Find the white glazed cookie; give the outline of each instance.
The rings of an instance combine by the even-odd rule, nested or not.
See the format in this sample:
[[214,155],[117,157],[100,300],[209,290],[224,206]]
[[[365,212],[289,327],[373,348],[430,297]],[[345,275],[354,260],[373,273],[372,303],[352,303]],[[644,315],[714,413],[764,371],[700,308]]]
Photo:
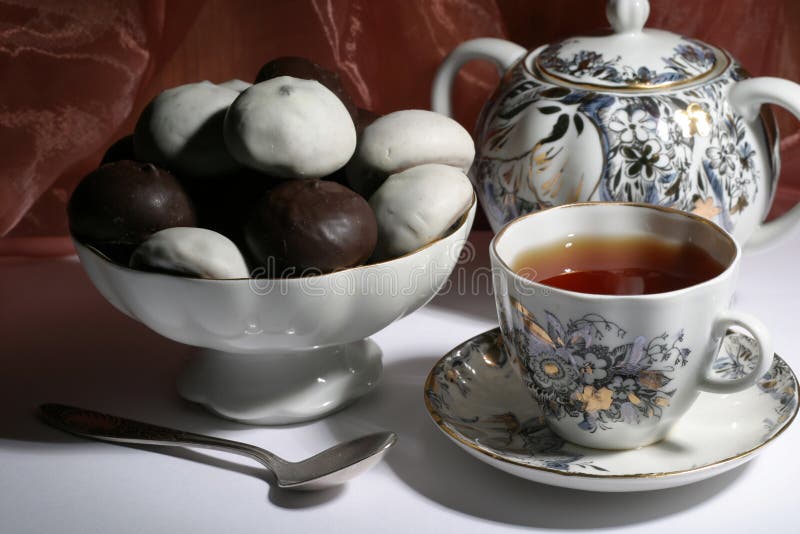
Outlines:
[[216,85],[234,90],[240,93],[245,90],[252,86],[252,84],[239,79],[231,79]]
[[156,232],[135,249],[130,261],[130,266],[136,269],[160,271],[202,278],[220,279],[249,278],[249,272],[242,254],[233,242],[223,235],[208,229],[192,227],[173,227]]
[[192,175],[213,175],[232,171],[240,167],[227,151],[223,138],[224,115],[228,107],[240,93],[235,90],[204,81],[197,83],[187,84],[163,91],[151,101],[138,120],[134,135],[134,145],[136,156],[142,160],[158,164],[175,171]]
[[439,164],[427,164],[414,167],[390,176],[368,201],[375,212],[378,228],[378,241],[375,256],[378,260],[399,256],[415,250],[441,237],[470,206],[473,196],[472,185],[464,173],[451,166]]
[[244,91],[230,107],[225,119],[225,140],[231,154],[242,164],[269,174],[287,178],[314,178],[328,175],[344,166],[356,149],[356,130],[350,114],[336,95],[317,81],[282,76],[259,83]]
[[427,163],[435,163],[453,166],[466,172],[471,165],[475,154],[474,143],[469,133],[456,121],[438,113],[422,110],[404,110],[391,113],[377,119],[364,130],[359,146],[358,157],[365,165],[379,171],[391,174]]

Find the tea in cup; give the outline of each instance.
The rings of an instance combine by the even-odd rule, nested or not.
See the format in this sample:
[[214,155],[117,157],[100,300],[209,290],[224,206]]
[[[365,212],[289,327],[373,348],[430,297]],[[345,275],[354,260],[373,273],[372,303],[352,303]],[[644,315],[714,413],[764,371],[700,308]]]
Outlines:
[[[731,236],[706,218],[676,210],[644,204],[614,203],[585,203],[566,205],[527,215],[508,224],[497,234],[490,245],[495,297],[503,340],[515,370],[541,407],[549,427],[564,439],[590,448],[625,449],[643,446],[662,440],[701,392],[728,393],[748,388],[771,367],[773,353],[770,337],[761,322],[749,315],[729,309],[738,273],[741,249]],[[730,328],[744,329],[753,339],[756,347],[753,369],[731,379],[715,375],[711,370],[722,340]]]

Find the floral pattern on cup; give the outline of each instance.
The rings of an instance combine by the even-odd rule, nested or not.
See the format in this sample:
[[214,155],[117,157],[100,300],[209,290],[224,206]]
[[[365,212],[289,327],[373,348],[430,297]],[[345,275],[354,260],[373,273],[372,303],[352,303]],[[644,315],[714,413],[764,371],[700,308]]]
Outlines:
[[[501,89],[483,110],[478,135],[478,154],[470,174],[495,229],[522,215],[561,204],[588,200],[641,202],[667,206],[703,215],[732,232],[742,213],[755,203],[762,174],[755,160],[755,139],[747,130],[743,118],[734,112],[726,96],[730,86],[747,75],[734,63],[716,79],[704,85],[689,87],[667,93],[606,93],[549,84],[522,60],[507,75]],[[770,182],[776,178],[777,161],[772,161]]]
[[656,86],[692,79],[709,71],[716,64],[716,58],[712,49],[701,43],[684,37],[681,43],[674,48],[672,56],[662,58],[664,70],[654,70],[645,66],[634,67],[622,64],[621,57],[606,58],[598,52],[586,50],[580,50],[567,57],[560,55],[564,46],[579,41],[575,40],[562,41],[549,46],[538,56],[538,64],[549,72],[567,76],[573,79],[591,83],[608,82],[619,85]]
[[606,429],[612,423],[638,424],[643,418],[659,418],[675,391],[670,385],[675,367],[687,365],[691,350],[683,346],[684,332],[665,333],[650,339],[641,336],[635,337],[633,342],[622,342],[623,338],[631,339],[622,327],[598,314],[589,314],[564,322],[547,310],[543,319],[536,317],[519,302],[512,298],[514,309],[510,331],[521,376],[547,415],[555,418],[578,417],[583,419],[579,427],[589,432]]

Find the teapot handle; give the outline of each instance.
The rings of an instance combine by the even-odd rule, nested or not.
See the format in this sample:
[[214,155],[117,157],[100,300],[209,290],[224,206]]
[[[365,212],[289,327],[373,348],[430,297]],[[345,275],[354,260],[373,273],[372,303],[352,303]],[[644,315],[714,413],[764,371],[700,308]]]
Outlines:
[[469,61],[478,59],[493,62],[501,76],[527,51],[525,48],[505,40],[494,38],[479,38],[464,42],[454,49],[444,60],[437,71],[432,85],[432,110],[447,116],[452,116],[451,95],[453,81],[460,68]]
[[[760,109],[763,104],[774,104],[785,108],[800,120],[800,84],[776,77],[758,77],[743,80],[736,83],[730,90],[729,99],[735,110],[754,128],[760,128],[758,124]],[[758,249],[770,244],[800,222],[800,203],[777,219],[759,226],[754,233],[747,241],[746,249]]]

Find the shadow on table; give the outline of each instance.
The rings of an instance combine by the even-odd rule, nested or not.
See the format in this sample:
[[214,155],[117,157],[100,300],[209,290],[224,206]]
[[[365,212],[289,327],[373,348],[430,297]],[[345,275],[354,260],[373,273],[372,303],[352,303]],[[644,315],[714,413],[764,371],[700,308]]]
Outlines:
[[222,458],[194,449],[179,447],[169,447],[134,445],[122,445],[124,446],[153,453],[170,456],[245,475],[264,481],[268,489],[267,499],[276,506],[288,509],[304,509],[322,505],[337,498],[343,493],[345,486],[336,486],[322,490],[312,491],[298,491],[279,488],[273,485],[274,477],[270,471],[254,460],[234,456],[234,458],[241,459],[247,463],[242,463]]
[[322,490],[308,491],[295,491],[282,489],[274,487],[270,488],[268,499],[274,505],[286,509],[304,509],[311,508],[322,505],[339,497],[345,490],[346,486],[341,485],[328,488]]
[[[95,442],[70,435],[48,426],[37,417],[38,405],[47,402],[63,403],[199,433],[254,429],[250,426],[213,416],[199,406],[181,399],[175,391],[175,379],[192,348],[168,340],[114,309],[93,287],[77,262],[63,261],[3,263],[0,279],[0,341],[0,401],[3,407],[3,420],[0,426],[0,448],[16,448],[45,453],[95,447]],[[123,445],[153,453],[171,456],[269,481],[268,471],[254,461],[235,457],[230,460],[193,449],[168,447]],[[314,492],[296,492],[269,487],[266,499],[281,508],[308,508],[321,505],[341,495],[343,487]],[[59,447],[37,447],[37,443],[59,443]]]
[[386,457],[385,461],[402,481],[425,497],[458,512],[501,523],[535,527],[572,529],[609,527],[634,524],[677,513],[720,495],[739,478],[747,467],[739,468],[713,478],[684,487],[636,493],[606,493],[586,492],[543,485],[507,474],[474,459],[451,442],[434,426],[423,404],[423,382],[438,357],[406,360],[386,365],[381,386],[367,398],[341,413],[327,420],[332,432],[342,438],[351,437],[356,430],[363,432],[387,429],[399,433],[398,445]]
[[174,381],[191,348],[166,339],[114,309],[93,287],[76,261],[31,261],[2,264],[0,318],[0,399],[3,407],[3,422],[0,426],[0,448],[28,447],[30,442],[81,442],[59,431],[48,427],[36,417],[37,406],[46,402],[64,403],[198,432],[252,428],[212,416],[198,406],[182,400],[175,391]]

